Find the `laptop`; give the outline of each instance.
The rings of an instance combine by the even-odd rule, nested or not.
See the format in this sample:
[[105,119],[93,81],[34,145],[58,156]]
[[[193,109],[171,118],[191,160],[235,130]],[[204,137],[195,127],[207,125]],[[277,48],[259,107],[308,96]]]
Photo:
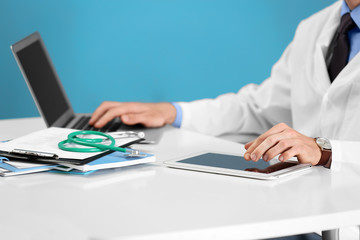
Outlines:
[[124,131],[141,131],[145,133],[145,138],[148,143],[154,143],[158,141],[162,132],[161,128],[152,129],[139,125],[131,126],[123,124],[119,118],[114,119],[101,129],[96,129],[88,124],[91,114],[76,114],[73,109],[53,64],[47,51],[44,43],[39,33],[36,32],[14,44],[10,47],[26,82],[31,92],[33,98],[40,113],[48,127],[56,127],[69,128],[81,130],[93,130],[105,132]]

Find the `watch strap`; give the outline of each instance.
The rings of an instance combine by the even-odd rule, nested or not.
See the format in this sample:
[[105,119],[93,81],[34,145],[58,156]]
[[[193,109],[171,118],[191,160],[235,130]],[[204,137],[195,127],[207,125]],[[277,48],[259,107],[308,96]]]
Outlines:
[[329,149],[322,149],[321,152],[321,156],[320,160],[317,165],[322,166],[326,166],[324,167],[330,168],[332,160],[332,151]]

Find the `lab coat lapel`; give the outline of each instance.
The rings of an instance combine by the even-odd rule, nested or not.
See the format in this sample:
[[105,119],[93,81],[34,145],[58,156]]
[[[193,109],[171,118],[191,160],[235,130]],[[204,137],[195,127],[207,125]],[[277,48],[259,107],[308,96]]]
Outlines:
[[349,96],[350,93],[355,91],[351,87],[356,85],[354,85],[355,83],[358,87],[360,83],[360,73],[359,69],[360,63],[360,55],[359,53],[352,59],[351,59],[345,67],[338,75],[334,80],[329,89],[329,96],[335,99],[339,98],[339,100],[344,96]]
[[359,107],[360,97],[360,73],[359,68],[360,60],[360,56],[358,53],[339,74],[329,88],[327,96],[328,102],[326,106],[324,106],[324,118],[326,118],[327,131],[332,139],[341,139],[351,141],[357,140],[360,133],[359,123],[360,115]]
[[330,17],[329,15],[329,20],[323,27],[323,29],[319,37],[318,43],[316,45],[314,57],[314,86],[319,90],[322,95],[327,91],[331,84],[327,68],[326,62],[326,58],[330,44],[337,28],[339,24],[340,18],[340,8],[338,11],[334,11]]
[[357,54],[345,67],[334,80],[333,84],[334,88],[338,88],[338,87],[350,84],[352,84],[353,81],[360,80],[359,70],[360,62],[360,54]]
[[360,78],[358,71],[358,67],[360,63],[360,54],[357,54],[347,65],[339,74],[331,84],[327,69],[326,58],[331,42],[337,28],[338,28],[340,21],[340,3],[339,8],[331,13],[329,16],[329,21],[324,25],[317,44],[316,43],[316,47],[314,57],[314,83],[317,88],[323,93],[330,91],[331,95],[334,90],[335,92],[337,88],[349,83],[357,77]]

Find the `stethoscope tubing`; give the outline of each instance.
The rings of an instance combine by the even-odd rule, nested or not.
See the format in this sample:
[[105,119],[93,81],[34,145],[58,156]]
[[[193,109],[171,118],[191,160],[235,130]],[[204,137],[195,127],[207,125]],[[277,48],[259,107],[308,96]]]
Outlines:
[[[110,135],[105,133],[94,131],[83,130],[81,131],[76,131],[72,133],[69,134],[67,139],[62,141],[58,143],[58,147],[62,150],[76,152],[99,152],[107,150],[110,150],[123,152],[127,152],[128,151],[124,148],[114,146],[116,142],[114,138]],[[100,138],[91,139],[87,138],[79,138],[78,135],[97,135],[102,136],[106,138],[105,140],[109,140],[112,142],[108,145],[97,143],[102,141],[103,143],[104,139]],[[93,147],[91,148],[87,148],[71,147],[65,146],[70,143],[73,143],[84,146]]]

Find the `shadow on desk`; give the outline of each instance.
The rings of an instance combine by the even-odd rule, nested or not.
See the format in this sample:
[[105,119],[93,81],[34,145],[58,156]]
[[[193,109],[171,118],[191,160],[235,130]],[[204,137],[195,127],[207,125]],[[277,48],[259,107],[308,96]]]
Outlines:
[[129,182],[132,180],[137,180],[137,184],[140,184],[139,179],[146,179],[155,176],[156,172],[155,168],[160,166],[152,164],[143,164],[136,166],[130,166],[119,168],[99,170],[88,175],[75,175],[64,173],[41,173],[24,175],[6,178],[0,178],[0,190],[1,188],[1,183],[11,184],[13,187],[20,188],[37,187],[41,188],[43,186],[51,186],[64,188],[73,188],[87,190],[105,187],[111,187],[111,185],[115,185],[121,183]]

